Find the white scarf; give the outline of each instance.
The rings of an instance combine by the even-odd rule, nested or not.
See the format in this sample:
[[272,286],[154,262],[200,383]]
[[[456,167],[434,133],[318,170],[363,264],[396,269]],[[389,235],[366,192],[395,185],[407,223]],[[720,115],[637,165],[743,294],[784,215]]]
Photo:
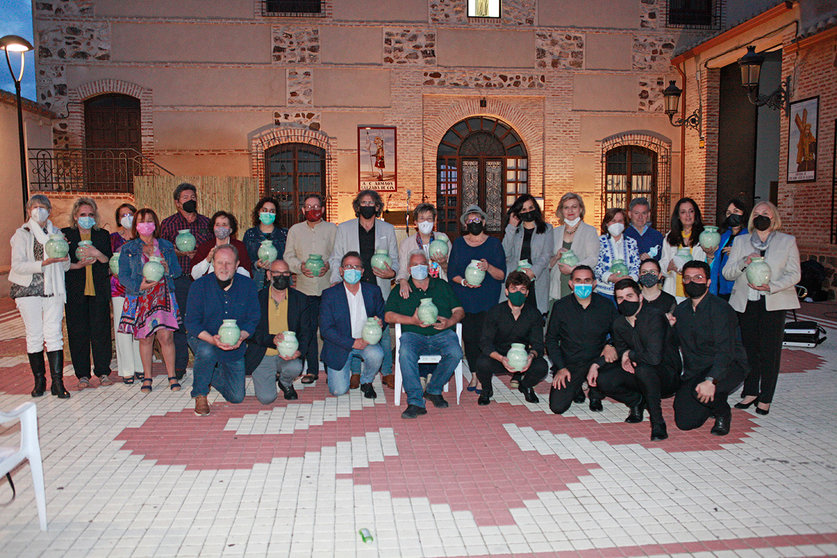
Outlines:
[[[53,295],[61,299],[62,302],[66,302],[65,270],[62,263],[55,263],[41,268],[44,275],[44,295]],[[43,229],[35,220],[30,218],[26,226],[40,244],[44,247],[49,239],[49,234],[59,234],[62,232],[54,226],[50,220],[47,220],[45,224],[48,233],[45,233]],[[44,250],[43,259],[48,259],[45,248]]]

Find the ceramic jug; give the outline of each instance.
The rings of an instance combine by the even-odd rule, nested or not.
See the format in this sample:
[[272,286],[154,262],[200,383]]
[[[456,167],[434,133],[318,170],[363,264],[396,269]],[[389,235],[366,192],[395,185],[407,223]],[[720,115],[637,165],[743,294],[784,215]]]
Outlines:
[[439,239],[437,234],[435,239],[431,242],[429,248],[429,252],[431,259],[441,259],[448,255],[449,248],[446,240]]
[[62,233],[54,233],[49,235],[49,239],[44,246],[47,256],[51,258],[62,258],[68,255],[69,249],[69,245]]
[[472,259],[465,270],[465,279],[469,285],[480,286],[484,279],[486,272],[477,267],[481,260]]
[[265,263],[269,264],[276,260],[278,256],[278,252],[276,248],[273,244],[272,240],[268,239],[262,241],[258,249],[257,253],[259,260]]
[[704,250],[711,250],[718,247],[720,243],[721,237],[720,233],[718,231],[718,227],[714,226],[705,226],[704,231],[699,236],[699,243]]
[[118,276],[119,270],[119,260],[120,252],[115,252],[112,256],[109,261],[109,267],[111,272],[113,276]]
[[522,271],[526,269],[530,269],[533,267],[532,266],[528,259],[524,259],[520,260],[517,267],[517,271]]
[[528,354],[525,348],[525,345],[521,343],[512,343],[511,347],[506,356],[512,369],[519,372],[523,370],[528,360]]
[[748,282],[755,286],[761,286],[769,284],[771,275],[771,267],[765,262],[763,257],[753,257],[750,264],[746,267],[746,274]]
[[78,261],[84,259],[84,255],[86,247],[92,247],[93,245],[91,240],[81,240],[78,244],[75,254]]
[[570,249],[569,249],[563,253],[559,261],[563,264],[573,267],[579,264],[579,259],[577,255]]
[[371,263],[372,267],[378,269],[382,271],[386,269],[386,265],[392,266],[392,259],[388,254],[388,250],[385,248],[380,248],[375,250],[375,252],[371,259]]
[[435,323],[438,317],[438,309],[433,302],[432,298],[420,298],[420,304],[417,310],[419,319],[425,324],[431,324]]
[[306,267],[315,277],[318,277],[325,264],[322,255],[318,254],[310,254],[307,259],[305,263]]
[[295,332],[289,331],[283,331],[283,340],[276,345],[280,356],[285,357],[291,357],[297,351],[299,344]]
[[362,339],[368,343],[373,345],[378,343],[382,337],[382,328],[374,317],[369,317],[366,321],[362,329]]
[[218,335],[221,342],[230,345],[235,345],[238,341],[241,335],[241,331],[237,324],[235,319],[223,319],[218,331]]
[[196,249],[196,239],[189,229],[178,230],[178,234],[175,239],[175,245],[178,250],[182,252],[190,252]]
[[629,269],[622,259],[614,259],[610,267],[609,273],[614,274],[622,275],[626,276],[629,275]]
[[157,256],[151,256],[148,262],[144,264],[142,272],[145,279],[149,282],[156,282],[163,278],[164,272],[164,268],[161,262],[161,258]]

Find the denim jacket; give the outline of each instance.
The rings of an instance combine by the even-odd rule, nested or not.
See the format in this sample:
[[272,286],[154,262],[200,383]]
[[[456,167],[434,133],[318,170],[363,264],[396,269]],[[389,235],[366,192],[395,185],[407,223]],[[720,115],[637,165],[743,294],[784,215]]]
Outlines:
[[[144,265],[142,257],[144,242],[138,238],[125,243],[121,248],[119,262],[119,280],[126,290],[126,294],[135,296],[141,294],[140,287],[143,279],[142,270]],[[174,288],[173,279],[181,275],[182,270],[175,253],[173,244],[163,238],[157,239],[159,249],[168,266],[168,273],[164,275],[168,288],[173,292]]]

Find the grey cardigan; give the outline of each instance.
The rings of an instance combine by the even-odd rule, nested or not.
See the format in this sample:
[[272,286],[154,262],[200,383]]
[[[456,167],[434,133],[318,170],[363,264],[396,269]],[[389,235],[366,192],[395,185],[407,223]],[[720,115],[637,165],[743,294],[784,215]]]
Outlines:
[[[801,278],[800,259],[795,237],[781,232],[776,232],[770,242],[765,254],[765,261],[771,268],[770,292],[764,297],[767,311],[796,309],[800,307],[795,287]],[[756,251],[751,244],[749,234],[741,234],[736,237],[726,263],[722,271],[723,275],[727,280],[734,281],[729,303],[738,313],[743,313],[747,306],[749,289],[746,273],[746,258]]]
[[[550,281],[549,276],[549,262],[554,252],[553,227],[547,223],[544,233],[533,232],[530,245],[532,271],[535,276],[535,293],[538,309],[542,314],[548,311]],[[515,227],[510,224],[506,226],[502,245],[506,255],[506,269],[508,273],[517,269],[522,248],[524,233],[522,223]],[[506,300],[504,289],[499,300]]]
[[[574,235],[571,248],[579,259],[579,265],[587,265],[593,270],[598,262],[599,248],[599,233],[592,225],[582,222]],[[557,263],[550,271],[550,289],[549,298],[552,300],[561,298],[569,293],[562,293],[560,281],[561,272]],[[553,256],[563,247],[563,239],[566,226],[561,225],[553,230],[554,241]]]

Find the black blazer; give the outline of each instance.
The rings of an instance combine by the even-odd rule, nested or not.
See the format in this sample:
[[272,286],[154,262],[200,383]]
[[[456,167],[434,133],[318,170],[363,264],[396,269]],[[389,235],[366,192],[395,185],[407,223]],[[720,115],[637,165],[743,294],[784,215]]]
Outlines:
[[[93,278],[94,285],[97,296],[110,296],[110,279],[109,263],[102,263],[97,261],[92,264]],[[84,296],[86,269],[81,269],[68,270],[65,275],[65,279],[68,302],[75,297]],[[103,253],[109,259],[112,255],[110,233],[104,229],[92,228],[91,233],[91,239],[93,246]],[[78,262],[75,252],[81,239],[79,229],[71,227],[61,229],[69,244],[69,255],[72,264]]]
[[[269,334],[268,305],[270,301],[270,288],[264,288],[259,293],[259,307],[261,311],[261,316],[253,334],[246,339],[247,347],[245,357],[245,366],[246,374],[251,374],[261,362],[265,354],[267,348],[276,348],[273,339],[275,334]],[[316,332],[316,323],[315,316],[310,310],[307,296],[293,288],[288,288],[287,293],[289,303],[288,312],[288,330],[295,332],[299,343],[299,350],[304,353],[312,337]]]

